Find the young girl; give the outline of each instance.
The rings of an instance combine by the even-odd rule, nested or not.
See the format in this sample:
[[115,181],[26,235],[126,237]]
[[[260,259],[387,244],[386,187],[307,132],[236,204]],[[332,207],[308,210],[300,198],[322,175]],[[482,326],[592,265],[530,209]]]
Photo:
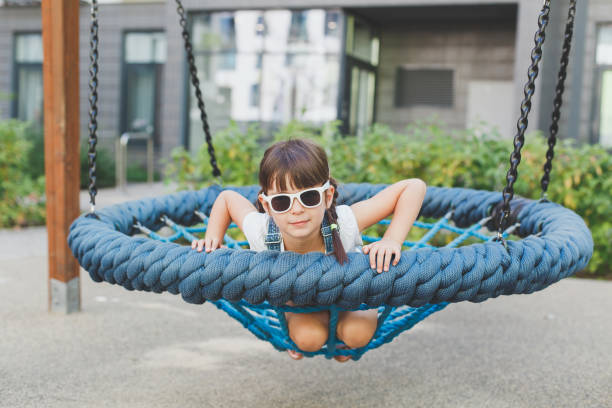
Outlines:
[[[223,191],[213,205],[207,230],[204,239],[192,242],[192,249],[209,252],[221,247],[225,232],[232,221],[244,232],[251,250],[262,251],[267,249],[293,251],[302,254],[315,251],[333,254],[341,264],[348,260],[346,252],[361,252],[369,256],[370,266],[379,273],[389,270],[390,264],[397,265],[401,255],[401,246],[418,214],[426,192],[425,183],[418,179],[403,180],[387,187],[371,198],[348,206],[344,205],[336,206],[337,183],[330,175],[327,158],[324,149],[310,141],[297,139],[276,143],[267,149],[260,164],[259,179],[261,189],[255,206],[240,194],[232,191]],[[298,348],[304,351],[313,352],[323,347],[328,337],[329,311],[308,313],[286,313],[289,335]],[[348,348],[359,348],[368,344],[376,330],[377,320],[377,309],[340,312],[337,327],[337,336]],[[362,247],[360,231],[393,214],[393,218],[382,239]],[[288,349],[289,355],[297,361],[304,356],[300,353]],[[337,356],[336,361],[346,361],[351,357]]]

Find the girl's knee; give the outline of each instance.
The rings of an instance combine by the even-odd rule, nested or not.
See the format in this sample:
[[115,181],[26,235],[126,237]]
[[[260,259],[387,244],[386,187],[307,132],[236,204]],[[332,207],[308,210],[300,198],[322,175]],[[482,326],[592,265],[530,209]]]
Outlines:
[[377,321],[376,317],[364,316],[350,316],[338,323],[337,336],[341,340],[350,348],[358,348],[365,347],[371,340],[376,330]]
[[326,343],[328,336],[328,327],[318,321],[314,320],[312,321],[302,321],[298,323],[289,325],[289,336],[300,350],[308,352],[314,352],[320,350]]

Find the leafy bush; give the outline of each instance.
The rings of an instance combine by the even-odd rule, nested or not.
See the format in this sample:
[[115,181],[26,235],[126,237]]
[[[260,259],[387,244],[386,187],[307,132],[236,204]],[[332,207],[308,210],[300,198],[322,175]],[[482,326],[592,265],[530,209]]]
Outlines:
[[228,127],[214,135],[214,141],[215,153],[218,165],[222,172],[221,180],[216,180],[212,175],[212,168],[209,162],[209,156],[205,143],[194,156],[181,147],[174,149],[171,153],[170,159],[166,161],[165,172],[165,181],[172,181],[177,183],[179,189],[190,189],[199,188],[214,181],[219,181],[224,184],[241,185],[248,185],[257,183],[257,177],[259,165],[263,151],[259,141],[264,135],[257,126],[250,126],[243,132],[234,121]]
[[24,137],[28,141],[30,146],[28,150],[27,159],[27,166],[26,170],[30,177],[36,179],[45,175],[44,152],[44,144],[43,131],[40,125],[36,123],[31,123],[25,127]]
[[[25,128],[24,137],[29,143],[30,147],[27,154],[27,162],[26,171],[31,178],[36,179],[45,175],[44,160],[44,142],[43,131],[39,126],[33,125],[27,125]],[[98,145],[97,149],[96,168],[96,184],[98,188],[111,187],[115,185],[115,162],[110,151]],[[81,171],[80,188],[84,189],[88,187],[88,172],[87,141],[81,141],[80,156],[80,165]]]
[[[428,185],[461,187],[499,191],[505,186],[505,175],[508,169],[512,141],[500,138],[496,133],[485,129],[472,129],[450,132],[435,124],[423,122],[408,127],[405,132],[398,133],[383,125],[375,125],[360,138],[340,135],[337,121],[318,127],[292,121],[274,135],[274,141],[297,137],[312,139],[324,147],[328,155],[333,176],[344,182],[391,183],[406,178],[416,177],[425,180]],[[587,273],[604,276],[611,274],[609,259],[612,259],[612,203],[612,156],[603,147],[596,145],[576,146],[570,139],[557,143],[548,194],[550,200],[564,205],[582,216],[591,230],[595,244],[595,253],[588,267]],[[220,181],[226,185],[246,185],[257,184],[258,163],[263,154],[264,134],[255,126],[242,132],[235,123],[214,136],[214,145],[222,175]],[[211,174],[206,147],[204,145],[194,156],[181,149],[175,150],[167,164],[166,180],[177,182],[180,188],[198,189],[215,181]],[[547,147],[546,140],[538,132],[526,135],[526,145],[523,150],[518,179],[514,186],[515,193],[528,198],[540,199],[540,181]]]
[[22,226],[43,223],[45,215],[44,186],[44,178],[40,177],[33,178],[28,172],[29,154],[31,143],[27,138],[28,124],[14,120],[0,121],[0,227]]

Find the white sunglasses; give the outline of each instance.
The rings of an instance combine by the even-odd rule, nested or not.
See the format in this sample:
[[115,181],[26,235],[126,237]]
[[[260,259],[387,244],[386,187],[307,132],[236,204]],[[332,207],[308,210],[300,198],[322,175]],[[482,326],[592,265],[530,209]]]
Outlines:
[[297,198],[301,205],[306,208],[314,208],[320,205],[322,201],[323,193],[331,186],[328,179],[323,186],[304,190],[294,193],[284,193],[268,196],[263,193],[261,193],[262,198],[267,202],[275,213],[283,213],[288,211],[292,206],[294,198]]

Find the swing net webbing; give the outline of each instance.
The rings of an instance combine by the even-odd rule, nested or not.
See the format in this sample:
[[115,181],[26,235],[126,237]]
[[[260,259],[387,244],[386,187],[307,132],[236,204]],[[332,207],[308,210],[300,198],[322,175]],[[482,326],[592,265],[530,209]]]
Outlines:
[[[289,349],[298,350],[306,356],[324,355],[328,358],[338,355],[351,356],[353,360],[357,360],[367,351],[378,347],[391,341],[402,332],[411,328],[430,315],[445,308],[449,303],[427,304],[418,307],[403,306],[397,307],[386,305],[378,307],[378,327],[372,339],[367,346],[357,349],[345,349],[335,335],[339,312],[347,310],[365,310],[371,308],[364,304],[352,309],[345,309],[334,306],[274,306],[267,302],[255,305],[242,300],[236,303],[220,299],[212,301],[216,306],[238,321],[258,338],[269,342],[278,350],[283,351]],[[402,245],[409,250],[426,247],[435,248],[429,242],[436,240],[446,242],[443,246],[451,248],[476,241],[492,241],[497,237],[488,235],[482,231],[491,218],[490,216],[467,228],[460,228],[452,224],[451,218],[453,213],[451,211],[434,223],[416,221],[413,226],[422,232],[422,236],[414,242],[406,240]],[[327,343],[321,350],[314,352],[305,352],[298,349],[289,336],[284,312],[305,313],[326,310],[330,311],[329,336]],[[209,217],[199,211],[194,212],[202,222],[196,226],[188,227],[178,224],[166,216],[162,216],[161,221],[167,226],[155,232],[137,222],[134,227],[149,238],[163,242],[189,242],[201,238],[196,235],[205,233]],[[227,232],[224,237],[224,244],[230,249],[248,248],[248,241],[234,239]],[[505,230],[503,235],[506,239],[518,226],[518,222]],[[365,243],[375,242],[381,238],[363,235],[362,238]],[[237,227],[233,222],[228,229],[237,231]],[[390,220],[382,220],[379,225],[388,225]]]

